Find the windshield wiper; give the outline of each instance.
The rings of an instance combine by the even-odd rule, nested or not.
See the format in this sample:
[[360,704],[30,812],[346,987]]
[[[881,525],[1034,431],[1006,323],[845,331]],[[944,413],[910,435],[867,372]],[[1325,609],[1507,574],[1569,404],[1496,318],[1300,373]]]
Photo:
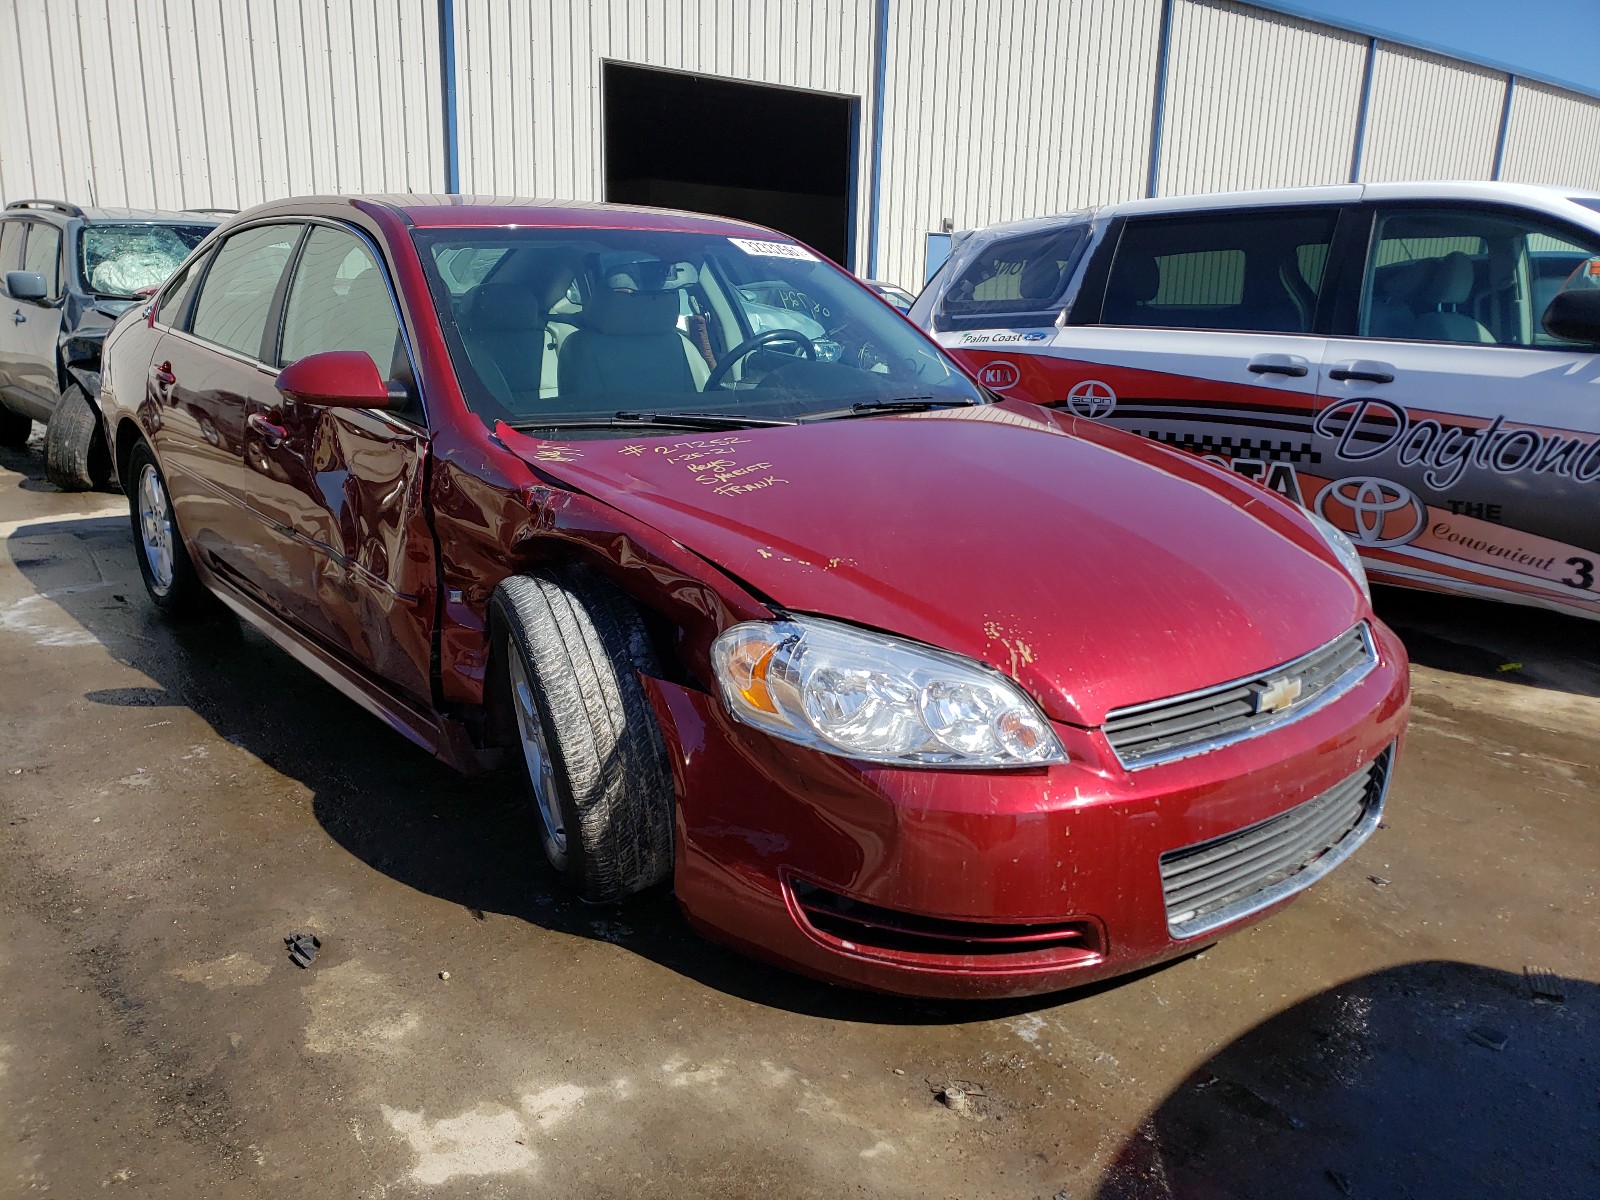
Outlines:
[[859,402],[848,407],[809,415],[804,420],[813,421],[905,412],[919,412],[946,407],[972,406],[982,402],[960,397],[936,397],[928,395]]
[[508,422],[509,427],[520,431],[546,429],[588,429],[629,428],[641,425],[653,425],[671,428],[708,430],[788,426],[796,424],[795,420],[728,414],[706,413],[680,413],[649,410],[623,410],[612,414],[587,417],[553,417],[547,420]]

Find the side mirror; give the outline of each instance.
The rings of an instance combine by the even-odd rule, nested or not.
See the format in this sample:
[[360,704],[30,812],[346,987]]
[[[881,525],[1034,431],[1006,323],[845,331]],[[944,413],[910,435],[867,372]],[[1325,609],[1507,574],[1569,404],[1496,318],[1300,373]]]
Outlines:
[[371,356],[363,351],[340,350],[323,352],[306,356],[283,368],[275,382],[276,389],[288,399],[298,403],[323,407],[388,409],[401,407],[405,401],[404,389],[399,385],[392,387],[384,380]]
[[1588,343],[1600,343],[1600,288],[1569,288],[1558,293],[1546,308],[1542,321],[1544,329],[1553,336],[1566,340]]
[[43,275],[37,272],[21,271],[9,271],[5,277],[6,289],[13,299],[25,301],[41,301],[48,297],[48,289]]

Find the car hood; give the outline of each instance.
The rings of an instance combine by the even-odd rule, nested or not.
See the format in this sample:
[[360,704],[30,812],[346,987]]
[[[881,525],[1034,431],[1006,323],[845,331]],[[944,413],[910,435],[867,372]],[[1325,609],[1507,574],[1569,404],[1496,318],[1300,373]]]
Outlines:
[[1362,594],[1291,507],[1253,484],[1128,434],[1014,401],[980,407],[704,434],[543,442],[499,426],[502,441],[542,473],[659,529],[787,610],[833,617],[905,636],[984,661],[1017,680],[1055,720],[1097,726],[1110,709],[1208,687],[1276,666],[1329,641],[1362,617]]

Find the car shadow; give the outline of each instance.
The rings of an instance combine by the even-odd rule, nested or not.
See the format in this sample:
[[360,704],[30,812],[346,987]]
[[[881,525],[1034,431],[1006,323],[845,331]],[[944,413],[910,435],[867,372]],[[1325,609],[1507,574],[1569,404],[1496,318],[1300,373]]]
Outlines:
[[1125,1143],[1095,1192],[1099,1200],[1188,1200],[1194,1198],[1452,1197],[1457,1199],[1600,1196],[1600,1054],[1596,1054],[1600,987],[1577,979],[1546,981],[1563,999],[1537,999],[1525,976],[1457,961],[1426,961],[1388,968],[1330,988],[1263,1022],[1218,1052],[1165,1097]]
[[1378,616],[1400,636],[1413,663],[1454,673],[1591,697],[1600,697],[1600,622],[1535,608],[1379,585],[1374,588],[1374,606]]
[[[60,608],[123,663],[149,678],[149,684],[88,690],[83,696],[93,704],[144,709],[187,708],[204,719],[217,735],[309,790],[313,814],[331,839],[363,863],[410,888],[458,905],[479,920],[496,913],[567,935],[616,944],[717,991],[762,1005],[843,1021],[907,1025],[968,1023],[1008,1017],[1062,1001],[1066,996],[978,1002],[938,1002],[874,995],[806,979],[708,942],[689,928],[668,888],[656,888],[615,905],[589,906],[573,898],[546,868],[539,848],[535,812],[512,770],[470,779],[446,767],[328,686],[225,611],[199,621],[172,624],[157,613],[144,594],[124,517],[32,522],[6,540],[11,559],[40,595]],[[1125,977],[1068,994],[1086,996],[1129,981]]]

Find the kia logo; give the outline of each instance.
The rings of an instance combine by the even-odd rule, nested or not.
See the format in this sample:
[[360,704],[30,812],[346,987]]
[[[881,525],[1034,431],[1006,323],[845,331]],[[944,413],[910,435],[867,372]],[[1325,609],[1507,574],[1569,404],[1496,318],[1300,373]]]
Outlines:
[[1066,403],[1071,412],[1080,417],[1097,420],[1108,416],[1115,410],[1117,398],[1112,388],[1104,382],[1097,380],[1085,380],[1074,385],[1067,393]]
[[998,391],[1003,391],[1013,387],[1020,382],[1020,372],[1016,365],[1007,360],[994,360],[982,367],[978,373],[979,382],[985,386]]
[[[1317,494],[1313,511],[1347,532],[1352,541],[1361,546],[1379,548],[1403,545],[1415,539],[1427,525],[1427,509],[1423,502],[1407,488],[1390,480],[1372,477],[1350,477],[1330,482]],[[1335,521],[1330,504],[1348,515],[1348,522]]]

